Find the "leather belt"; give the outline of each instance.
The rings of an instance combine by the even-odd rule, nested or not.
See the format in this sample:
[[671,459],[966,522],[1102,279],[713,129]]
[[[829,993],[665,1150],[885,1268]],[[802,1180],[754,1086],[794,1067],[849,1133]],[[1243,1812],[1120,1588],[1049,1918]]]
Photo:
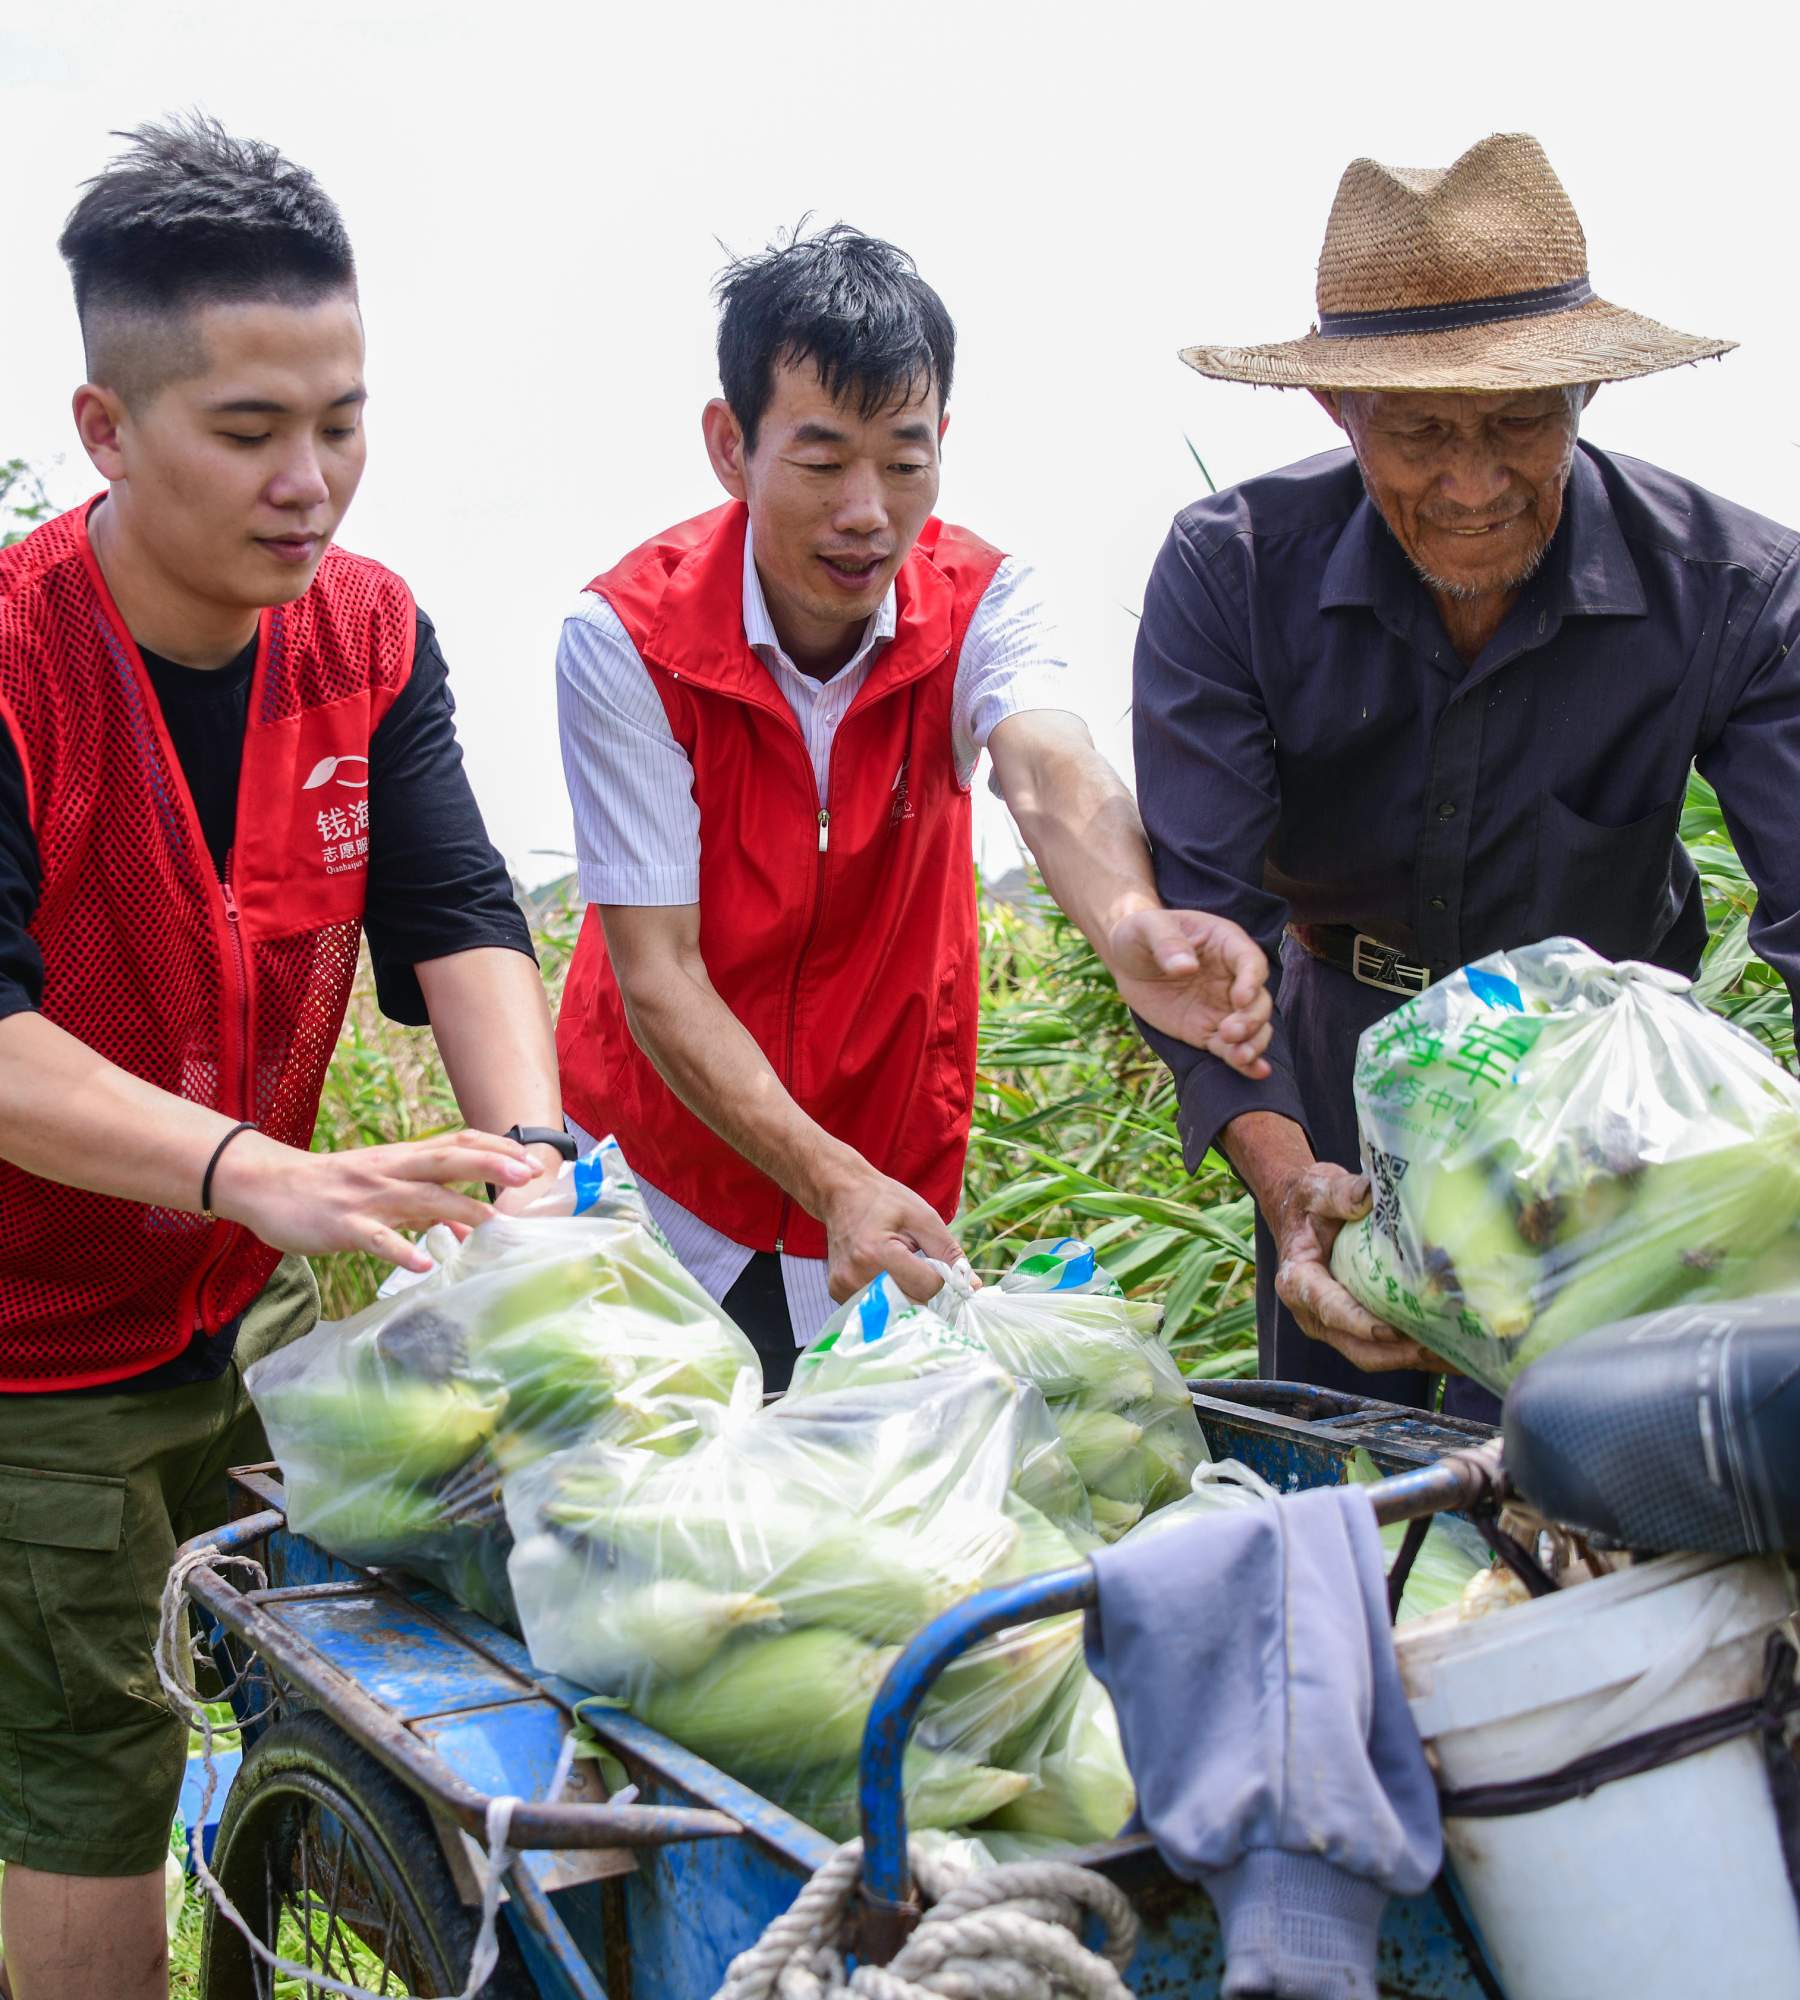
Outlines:
[[1423,992],[1434,980],[1428,966],[1404,958],[1396,948],[1348,925],[1291,924],[1288,933],[1311,956],[1353,976],[1359,982],[1385,991],[1408,996]]

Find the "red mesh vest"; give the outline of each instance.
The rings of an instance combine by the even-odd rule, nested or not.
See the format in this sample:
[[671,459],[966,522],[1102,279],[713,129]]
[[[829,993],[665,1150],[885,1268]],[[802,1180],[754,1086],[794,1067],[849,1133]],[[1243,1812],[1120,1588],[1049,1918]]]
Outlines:
[[[950,1218],[959,1199],[972,1103],[979,991],[970,801],[956,771],[951,728],[954,677],[969,619],[1003,557],[968,532],[932,519],[897,575],[897,636],[881,651],[833,739],[826,824],[810,760],[793,713],[745,638],[742,605],[746,511],[735,502],[665,533],[589,585],[612,605],[644,661],[692,767],[701,823],[701,948],[712,984],[809,1116]],[[564,1097],[572,1117],[591,1133],[613,1132],[644,1177],[740,1244],[810,1257],[825,1254],[824,1228],[682,1106],[634,1042],[594,909],[589,908],[571,966],[557,1028]]]
[[[303,598],[263,614],[244,747],[237,832],[227,886],[219,884],[146,673],[92,556],[83,508],[59,518],[0,555],[0,715],[21,755],[43,878],[32,934],[45,958],[44,1016],[120,1067],[179,1096],[258,1123],[274,1139],[306,1148],[354,974],[367,870],[367,762],[372,733],[411,672],[416,614],[406,585],[377,565],[333,548]],[[197,1327],[214,1332],[251,1303],[280,1256],[238,1226],[64,1187],[0,1161],[0,1390],[53,1390],[129,1378],[179,1353]]]

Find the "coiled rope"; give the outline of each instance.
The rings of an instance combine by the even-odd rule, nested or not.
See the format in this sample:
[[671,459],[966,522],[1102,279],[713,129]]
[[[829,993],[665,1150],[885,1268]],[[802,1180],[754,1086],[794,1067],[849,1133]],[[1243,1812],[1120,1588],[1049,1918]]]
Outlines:
[[[195,1570],[233,1567],[249,1572],[252,1589],[266,1585],[266,1571],[249,1556],[221,1551],[210,1541],[185,1552],[173,1564],[163,1589],[154,1658],[159,1680],[171,1707],[202,1739],[203,1776],[202,1804],[188,1836],[193,1870],[222,1918],[240,1934],[252,1955],[275,1972],[348,2000],[383,2000],[383,1995],[278,1955],[256,1935],[210,1869],[203,1852],[203,1829],[219,1780],[212,1743],[217,1727],[194,1691],[189,1661],[206,1657],[197,1636],[186,1631],[187,1579]],[[503,1879],[515,1859],[507,1840],[517,1798],[502,1795],[489,1801],[479,1920],[467,1979],[456,2000],[475,2000],[499,1961],[498,1919]]]
[[[888,1966],[861,1965],[847,1974],[843,1933],[861,1880],[862,1842],[849,1841],[813,1875],[790,1908],[771,1923],[757,1944],[734,1959],[714,2000],[832,2000],[848,1994],[860,2000],[1130,2000],[1121,1974],[1135,1947],[1138,1926],[1129,1902],[1116,1886],[1089,1870],[1054,1861],[1015,1862],[971,1873],[946,1865],[915,1843],[910,1856],[914,1880],[933,1905]],[[1097,1918],[1103,1934],[1096,1950],[1084,1946],[1079,1936],[1088,1917]]]

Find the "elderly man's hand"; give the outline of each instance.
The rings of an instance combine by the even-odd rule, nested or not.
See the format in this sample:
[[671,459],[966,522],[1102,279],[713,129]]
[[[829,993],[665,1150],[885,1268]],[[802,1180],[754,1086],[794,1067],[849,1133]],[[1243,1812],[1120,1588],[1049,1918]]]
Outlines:
[[1268,966],[1265,954],[1238,925],[1225,918],[1197,911],[1142,907],[1119,919],[1110,932],[1104,957],[1123,998],[1140,1018],[1164,1033],[1212,1054],[1257,1081],[1271,1074],[1264,1055],[1272,1030],[1272,1003],[1267,984]]
[[1369,1177],[1326,1163],[1316,1163],[1290,1178],[1266,1211],[1277,1249],[1276,1294],[1308,1336],[1330,1345],[1359,1368],[1374,1373],[1410,1369],[1444,1370],[1445,1363],[1407,1336],[1369,1314],[1330,1273],[1331,1248],[1344,1225],[1367,1214],[1371,1203]]

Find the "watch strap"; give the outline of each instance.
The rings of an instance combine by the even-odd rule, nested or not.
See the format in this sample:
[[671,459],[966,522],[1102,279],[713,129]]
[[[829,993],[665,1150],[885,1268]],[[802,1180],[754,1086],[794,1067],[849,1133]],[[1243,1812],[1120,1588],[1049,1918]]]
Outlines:
[[544,1126],[523,1126],[515,1124],[502,1135],[521,1145],[546,1145],[557,1151],[564,1161],[572,1162],[577,1158],[579,1150],[577,1142],[564,1128]]

